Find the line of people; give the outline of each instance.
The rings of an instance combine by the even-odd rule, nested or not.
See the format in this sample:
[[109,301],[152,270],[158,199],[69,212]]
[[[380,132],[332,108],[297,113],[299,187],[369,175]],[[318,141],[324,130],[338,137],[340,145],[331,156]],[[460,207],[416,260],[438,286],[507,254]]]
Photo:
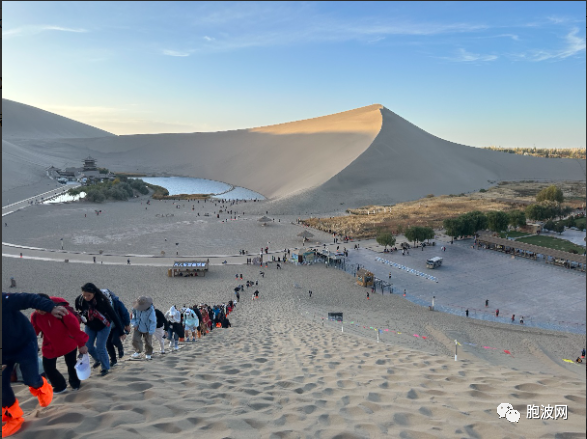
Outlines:
[[[130,313],[117,295],[107,289],[99,289],[92,283],[86,283],[74,303],[75,309],[63,297],[24,293],[2,293],[3,304],[2,309],[3,343],[2,368],[2,436],[7,437],[17,432],[23,423],[23,413],[11,387],[11,383],[17,364],[23,380],[43,408],[50,404],[54,395],[66,392],[68,383],[74,392],[82,386],[76,370],[79,355],[89,354],[94,360],[94,368],[101,367],[100,375],[105,377],[124,355],[123,342],[133,328],[132,343],[134,350],[132,357],[150,359],[153,352],[153,337],[159,342],[161,354],[165,353],[164,339],[169,338],[172,349],[177,350],[179,340],[193,341],[211,332],[215,327],[228,328],[232,326],[227,316],[234,310],[235,304],[232,300],[225,304],[210,306],[203,304],[178,309],[174,305],[164,314],[154,307],[152,299],[144,295],[134,300]],[[68,374],[68,382],[57,369],[57,360],[60,356],[64,358]],[[38,356],[38,335],[42,336],[41,361]],[[30,321],[21,311],[33,308]],[[40,374],[40,361],[46,377]],[[79,329],[81,322],[85,324],[84,330]]]

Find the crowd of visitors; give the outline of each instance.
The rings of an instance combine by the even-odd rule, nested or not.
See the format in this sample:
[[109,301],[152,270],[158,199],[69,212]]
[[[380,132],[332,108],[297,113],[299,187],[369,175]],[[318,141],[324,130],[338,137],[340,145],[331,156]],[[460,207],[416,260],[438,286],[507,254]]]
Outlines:
[[[86,283],[81,289],[81,294],[75,299],[73,308],[65,298],[43,294],[17,293],[2,293],[2,321],[4,340],[2,360],[2,437],[11,436],[21,428],[24,414],[11,387],[11,382],[16,381],[16,366],[22,375],[22,380],[43,407],[50,405],[54,394],[67,392],[67,382],[73,391],[79,390],[81,384],[78,369],[84,355],[89,355],[94,361],[93,368],[101,368],[100,376],[108,375],[113,367],[125,356],[123,342],[132,329],[132,360],[152,360],[155,339],[158,343],[159,354],[166,354],[164,338],[169,339],[169,349],[179,350],[179,342],[194,342],[217,328],[228,328],[232,326],[228,317],[237,304],[233,301],[215,305],[202,304],[186,305],[180,308],[174,305],[165,313],[156,308],[151,297],[141,295],[133,302],[130,312],[117,295],[107,289],[99,289],[94,283]],[[68,376],[67,381],[57,368],[57,359],[64,357]],[[34,309],[29,320],[21,311]],[[41,357],[38,352],[38,336],[42,336]],[[79,328],[83,322],[84,330]]]

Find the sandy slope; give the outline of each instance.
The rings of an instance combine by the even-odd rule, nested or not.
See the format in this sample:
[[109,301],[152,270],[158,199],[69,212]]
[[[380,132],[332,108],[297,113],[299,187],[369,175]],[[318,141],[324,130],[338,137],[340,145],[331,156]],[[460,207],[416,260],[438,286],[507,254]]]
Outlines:
[[[585,368],[555,360],[551,353],[561,348],[576,349],[583,340],[578,334],[561,337],[547,331],[514,331],[504,325],[479,325],[463,318],[424,310],[396,295],[364,300],[364,292],[345,273],[320,267],[285,267],[282,271],[268,270],[265,278],[258,277],[258,268],[239,266],[246,279],[259,280],[260,300],[252,303],[247,297],[231,317],[234,327],[228,330],[215,330],[211,335],[168,356],[156,355],[152,362],[123,362],[108,378],[91,377],[79,391],[58,395],[51,406],[41,410],[25,388],[16,389],[28,419],[20,438],[51,439],[55,437],[96,438],[141,438],[182,437],[233,438],[521,438],[582,437],[585,423]],[[231,299],[235,267],[216,267],[203,279],[171,279],[153,268],[117,266],[65,264],[3,258],[3,285],[8,280],[6,272],[16,273],[23,290],[58,293],[71,300],[86,280],[114,289],[128,305],[135,294],[148,292],[160,308],[188,302],[217,302]],[[386,343],[378,343],[369,331],[340,330],[338,325],[321,324],[322,311],[343,311],[346,318],[378,325],[390,320],[392,327],[405,333],[381,336]],[[482,343],[507,343],[515,357],[496,352],[482,352],[480,357],[464,345],[457,363],[452,359],[452,336],[457,330],[472,334]],[[527,404],[568,404],[570,419],[541,421],[525,419]],[[497,417],[496,406],[503,402],[509,402],[523,415],[517,426]],[[429,335],[427,341],[410,336],[412,332]],[[314,290],[314,298],[307,299],[308,287]]]
[[3,139],[19,138],[24,139],[74,138],[86,138],[93,137],[114,136],[113,134],[103,130],[31,106],[6,99],[2,99],[3,124],[2,131],[2,135]]
[[[275,201],[271,210],[281,212],[328,212],[336,209],[375,203],[384,204],[418,198],[429,193],[442,194],[467,192],[490,186],[490,181],[535,179],[558,180],[580,180],[585,178],[585,161],[526,157],[482,150],[452,143],[438,138],[413,125],[380,105],[373,105],[324,117],[254,129],[208,133],[141,135],[68,139],[65,135],[84,137],[99,135],[92,131],[83,136],[79,133],[80,123],[61,118],[53,132],[46,116],[57,117],[33,108],[9,102],[6,126],[13,119],[18,119],[3,137],[24,150],[38,154],[47,165],[77,164],[88,152],[97,158],[99,165],[118,171],[140,172],[215,179],[254,190]],[[3,183],[3,193],[17,187],[18,173],[27,174],[16,167],[2,165],[7,176]],[[29,138],[16,139],[16,135]]]

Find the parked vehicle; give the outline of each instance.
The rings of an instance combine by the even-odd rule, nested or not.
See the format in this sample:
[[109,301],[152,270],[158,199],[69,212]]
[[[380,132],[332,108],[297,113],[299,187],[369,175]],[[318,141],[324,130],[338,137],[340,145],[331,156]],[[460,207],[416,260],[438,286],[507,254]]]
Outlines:
[[426,267],[432,269],[436,268],[441,266],[442,264],[443,259],[440,257],[435,257],[428,259],[426,263]]

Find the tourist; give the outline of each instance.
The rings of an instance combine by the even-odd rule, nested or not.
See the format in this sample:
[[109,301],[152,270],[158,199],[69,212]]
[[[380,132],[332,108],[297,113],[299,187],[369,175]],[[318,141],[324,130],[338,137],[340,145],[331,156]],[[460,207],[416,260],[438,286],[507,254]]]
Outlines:
[[469,317],[469,311],[467,308],[466,310],[465,314],[466,312],[466,317]]
[[[86,344],[88,348],[88,352],[95,362],[93,366],[95,368],[102,366],[101,372],[101,376],[107,375],[110,370],[110,364],[106,347],[106,343],[110,332],[110,327],[112,322],[119,328],[123,327],[117,314],[113,309],[108,299],[93,283],[86,283],[82,288],[82,294],[75,299],[75,308],[80,313],[85,324],[85,331],[90,338]],[[119,337],[123,342],[126,337],[125,333]]]
[[498,317],[499,315],[499,309],[496,309],[495,313],[495,317]]
[[313,293],[311,292],[313,291],[309,290],[309,298],[311,298]]
[[197,335],[198,339],[201,338],[201,335],[204,329],[203,326],[204,325],[203,320],[203,316],[200,310],[198,305],[193,305],[192,309],[196,315],[198,320],[198,324],[196,328]]
[[173,347],[174,351],[179,349],[178,342],[179,338],[184,336],[183,329],[181,325],[181,313],[177,310],[175,306],[171,306],[171,308],[165,313],[165,317],[168,321],[169,325],[168,330],[169,348]]
[[[40,308],[31,314],[31,322],[37,335],[42,334],[42,359],[44,372],[52,385],[54,394],[64,393],[67,389],[67,384],[63,376],[57,369],[57,359],[63,356],[68,370],[68,381],[73,390],[79,390],[80,382],[75,369],[78,347],[80,354],[85,354],[89,351],[85,345],[89,337],[86,333],[80,330],[80,323],[77,317],[70,312],[60,320]],[[39,296],[50,300],[57,306],[70,306],[65,299],[58,297],[50,297],[42,292]]]
[[511,318],[511,321],[512,323],[515,322],[515,314],[513,314]]
[[223,315],[221,321],[221,327],[224,328],[228,328],[232,327],[230,320],[226,317],[228,316]]
[[[120,338],[123,335],[128,335],[130,330],[130,316],[126,307],[114,293],[108,289],[100,289],[108,299],[114,311],[115,311],[124,327],[117,327],[115,323],[111,322],[110,331],[107,341],[106,347],[110,360],[110,366],[111,368],[117,365],[118,358],[123,358],[124,354],[124,348]],[[117,357],[116,350],[118,350],[118,355]]]
[[164,335],[168,329],[169,324],[166,319],[164,314],[159,309],[155,309],[156,318],[157,320],[156,329],[154,334],[154,338],[159,342],[160,348],[160,354],[166,354],[165,350],[164,341]]
[[4,329],[3,339],[2,360],[3,369],[2,374],[2,437],[7,437],[17,432],[24,421],[23,417],[24,413],[20,407],[11,386],[11,377],[15,364],[19,363],[23,378],[24,384],[29,386],[29,390],[33,396],[37,397],[40,405],[44,408],[51,403],[53,396],[53,390],[48,381],[39,374],[38,363],[38,349],[37,338],[33,326],[21,311],[28,309],[35,309],[47,312],[60,319],[68,314],[68,310],[62,306],[58,306],[52,301],[36,294],[22,293],[8,293],[2,292],[2,325]]
[[190,342],[190,334],[192,338],[191,341],[194,342],[196,341],[197,328],[199,325],[199,320],[195,312],[190,308],[186,308],[183,313],[183,318],[185,337],[186,342]]
[[131,325],[134,329],[133,333],[132,344],[135,350],[131,358],[140,358],[143,350],[143,340],[145,345],[145,359],[148,360],[152,359],[153,347],[152,341],[157,325],[157,318],[151,297],[141,296],[133,303],[133,308],[131,312]]

